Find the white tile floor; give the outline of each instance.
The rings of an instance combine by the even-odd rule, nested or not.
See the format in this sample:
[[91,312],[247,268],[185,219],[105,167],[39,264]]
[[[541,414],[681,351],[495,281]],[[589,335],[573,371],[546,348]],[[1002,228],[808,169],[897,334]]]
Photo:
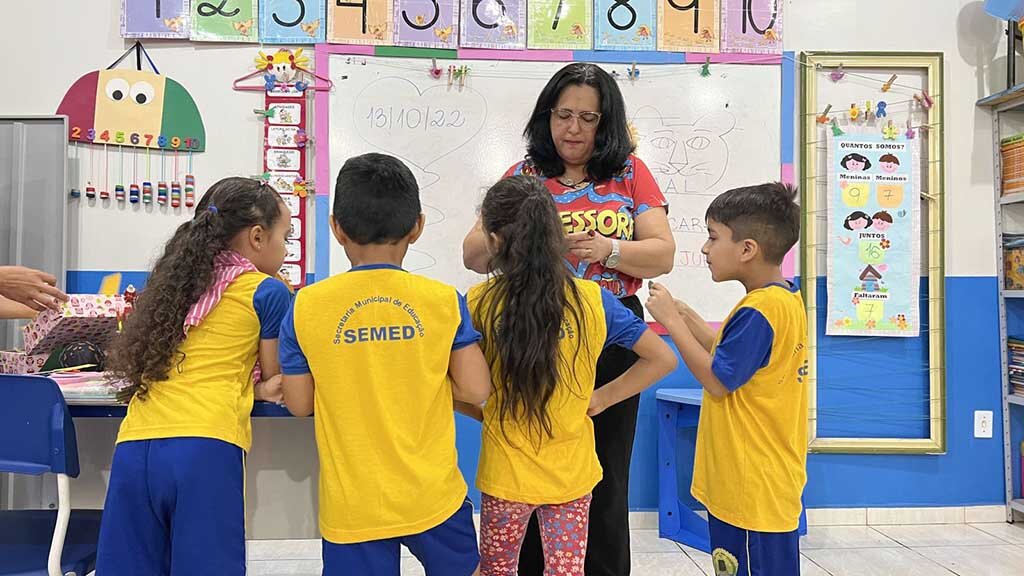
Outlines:
[[[1009,525],[1000,523],[900,526],[813,526],[802,542],[802,576],[1024,576],[1024,524]],[[709,555],[659,538],[656,530],[633,530],[631,534],[633,566],[632,576],[713,576]],[[250,541],[248,550],[249,574],[253,576],[320,576],[320,542],[313,540],[290,540],[286,541]],[[423,572],[417,561],[406,553],[402,567],[402,576],[421,576]]]

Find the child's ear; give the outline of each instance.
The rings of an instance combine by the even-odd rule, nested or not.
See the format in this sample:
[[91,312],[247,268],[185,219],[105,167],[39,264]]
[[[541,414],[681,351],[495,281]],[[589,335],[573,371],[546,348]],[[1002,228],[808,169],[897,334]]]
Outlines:
[[501,243],[501,239],[496,233],[490,232],[492,233],[487,234],[485,244],[488,251],[490,253],[496,252]]
[[415,224],[407,236],[409,244],[413,244],[419,239],[423,232],[425,225],[425,216],[421,213],[418,218]]
[[740,260],[745,263],[754,260],[760,252],[760,247],[756,240],[752,239],[745,239],[742,243],[743,247],[740,256]]
[[249,243],[251,248],[256,251],[261,250],[268,240],[268,231],[258,224],[250,227],[248,237]]
[[349,239],[333,215],[329,219],[332,233],[339,245],[346,246],[349,241]]

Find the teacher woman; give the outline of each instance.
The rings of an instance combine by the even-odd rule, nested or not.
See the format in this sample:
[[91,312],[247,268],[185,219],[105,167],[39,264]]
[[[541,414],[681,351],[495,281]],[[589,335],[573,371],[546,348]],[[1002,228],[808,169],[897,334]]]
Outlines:
[[[556,201],[567,235],[567,263],[577,277],[594,280],[620,298],[624,305],[643,318],[643,308],[635,293],[644,280],[671,272],[676,246],[667,220],[667,203],[646,165],[633,154],[635,148],[627,123],[624,101],[615,79],[596,65],[575,62],[557,71],[541,92],[524,133],[527,144],[526,158],[506,171],[505,176],[523,174],[540,177]],[[588,576],[627,576],[630,572],[628,505],[629,469],[639,403],[638,396],[615,405],[594,418],[597,453],[605,475],[594,490],[591,507],[586,572]],[[600,387],[624,373],[637,359],[631,351],[611,346],[600,356],[595,387]],[[530,524],[520,558],[520,576],[540,576],[543,571],[543,555],[535,517]],[[479,220],[464,240],[463,253],[466,268],[487,274],[489,265],[485,240]]]

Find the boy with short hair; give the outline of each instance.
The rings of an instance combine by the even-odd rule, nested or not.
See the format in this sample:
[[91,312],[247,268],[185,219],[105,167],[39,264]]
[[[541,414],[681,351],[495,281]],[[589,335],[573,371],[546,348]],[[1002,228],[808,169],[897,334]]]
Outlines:
[[729,190],[714,200],[706,212],[709,238],[702,249],[715,282],[740,281],[748,292],[728,317],[717,336],[693,310],[673,298],[663,286],[652,283],[647,308],[669,332],[686,364],[705,390],[699,424],[691,494],[708,509],[713,563],[718,575],[744,574],[799,575],[800,565],[798,523],[802,508],[801,496],[806,480],[807,414],[807,324],[804,306],[798,290],[783,277],[780,267],[783,258],[799,239],[800,211],[795,201],[796,189],[782,184],[774,183]]
[[331,229],[352,264],[351,270],[302,289],[282,324],[279,342],[285,403],[294,416],[314,415],[320,466],[319,526],[323,539],[324,574],[396,575],[400,569],[400,545],[404,544],[424,564],[427,575],[469,576],[477,571],[479,557],[467,486],[457,466],[452,399],[480,405],[490,394],[490,374],[463,296],[452,287],[400,269],[408,247],[420,237],[424,223],[416,181],[407,167],[395,158],[378,153],[348,159],[337,176]]

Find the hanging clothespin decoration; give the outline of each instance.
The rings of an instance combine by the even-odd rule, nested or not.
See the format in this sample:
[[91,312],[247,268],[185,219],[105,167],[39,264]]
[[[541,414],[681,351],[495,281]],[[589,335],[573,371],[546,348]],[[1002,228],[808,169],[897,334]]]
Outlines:
[[460,80],[459,86],[460,90],[465,86],[465,82],[470,70],[467,65],[463,65],[460,70],[460,76],[459,80]]
[[262,109],[257,108],[253,109],[253,113],[258,116],[265,118],[274,118],[275,116],[276,108]]
[[293,193],[300,198],[306,198],[309,193],[313,191],[313,182],[304,180],[300,177],[296,177],[293,186]]
[[276,75],[269,73],[263,75],[263,77],[265,84],[265,90],[269,92],[275,88],[277,84],[277,80]]
[[431,60],[432,63],[429,72],[430,76],[435,79],[439,79],[442,74],[442,69],[439,68],[436,63],[436,58]]
[[908,140],[914,139],[915,135],[915,132],[909,117],[906,122],[906,130],[905,135]]
[[838,82],[845,76],[845,72],[841,63],[840,63],[837,68],[831,71],[830,75],[830,79],[834,82]]
[[706,57],[705,62],[701,67],[700,76],[704,77],[708,77],[711,75],[710,68],[710,57]]
[[892,74],[890,78],[885,82],[881,88],[881,92],[888,92],[891,88],[897,77],[897,74]]
[[632,81],[638,80],[640,75],[640,71],[637,67],[635,62],[633,62],[630,68],[627,72],[629,79]]
[[877,109],[874,115],[878,118],[882,118],[887,116],[887,103],[884,101],[879,101],[877,104]]
[[833,136],[840,136],[845,133],[840,129],[837,118],[833,118],[831,122],[831,127]]
[[872,105],[872,101],[868,100],[867,99],[864,111],[864,120],[869,121],[874,118],[874,109]]
[[820,116],[819,114],[816,119],[818,124],[825,124],[829,123],[829,113],[833,105],[828,104]]
[[856,103],[851,103],[849,111],[849,117],[851,121],[856,121],[860,115],[860,111]]
[[899,132],[892,120],[889,120],[888,124],[883,128],[883,135],[884,139],[895,140]]
[[926,90],[922,90],[921,97],[922,104],[923,108],[927,110],[931,109],[934,103],[932,98]]
[[914,94],[913,98],[916,103],[923,109],[928,110],[933,106],[933,102],[932,98],[928,95],[927,91],[922,91],[922,94]]
[[454,65],[450,65],[448,69],[448,74],[447,78],[448,82],[448,87],[450,88],[452,86],[455,74],[456,69]]
[[300,148],[304,148],[308,142],[308,137],[306,131],[303,129],[299,128],[296,133],[293,139],[296,146]]
[[271,175],[269,171],[263,172],[265,173],[250,176],[251,179],[258,180],[261,184],[265,185],[269,184]]

